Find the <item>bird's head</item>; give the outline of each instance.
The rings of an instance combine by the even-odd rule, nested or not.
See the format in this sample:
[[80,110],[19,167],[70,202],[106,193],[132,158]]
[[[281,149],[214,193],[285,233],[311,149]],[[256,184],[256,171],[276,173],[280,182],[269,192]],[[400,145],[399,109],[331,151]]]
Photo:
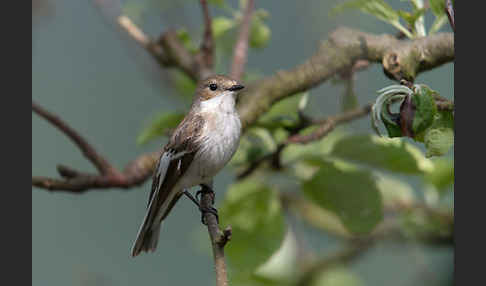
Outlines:
[[232,96],[236,94],[240,90],[244,88],[244,86],[240,84],[236,81],[226,76],[220,75],[216,75],[208,78],[200,82],[197,89],[196,93],[200,100],[203,101],[209,100],[216,97],[223,95],[224,96]]

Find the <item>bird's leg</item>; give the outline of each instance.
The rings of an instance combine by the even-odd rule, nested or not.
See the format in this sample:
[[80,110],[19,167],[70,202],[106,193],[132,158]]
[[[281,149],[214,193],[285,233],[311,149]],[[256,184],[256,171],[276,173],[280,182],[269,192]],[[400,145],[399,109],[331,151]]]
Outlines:
[[[211,187],[205,184],[201,184],[201,190],[197,191],[196,193],[196,197],[200,203],[201,199],[200,196],[207,194],[211,195],[212,203],[213,205],[215,201],[215,194]],[[216,219],[219,225],[219,218],[217,209],[213,207],[207,208],[200,206],[199,208],[202,214],[201,220],[203,224],[207,225],[207,224],[204,218],[204,214],[207,212],[211,213],[216,216]]]
[[[193,196],[186,190],[184,190],[183,193],[185,195],[195,204],[201,212],[201,222],[206,225],[208,225],[207,224],[204,218],[204,213],[209,212],[215,215],[218,222],[219,224],[219,218],[217,210],[213,207],[209,208],[202,207],[200,203],[200,199],[197,199]],[[196,197],[199,198],[198,196],[208,191],[202,191],[202,190],[197,192]],[[212,198],[214,201],[214,191],[213,193],[211,189],[209,189],[209,192],[213,194],[213,198]]]
[[184,190],[183,193],[185,195],[195,204],[196,204],[199,209],[201,208],[199,203],[197,199],[192,196],[192,194],[191,194],[186,190]]

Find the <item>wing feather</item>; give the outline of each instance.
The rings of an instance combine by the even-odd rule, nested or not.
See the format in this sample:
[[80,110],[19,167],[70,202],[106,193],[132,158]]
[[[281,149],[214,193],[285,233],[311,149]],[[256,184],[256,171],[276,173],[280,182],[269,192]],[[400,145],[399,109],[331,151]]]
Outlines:
[[[204,120],[202,116],[189,113],[180,124],[171,137],[168,143],[164,148],[165,152],[161,155],[156,169],[154,173],[151,191],[148,202],[148,209],[153,208],[157,210],[152,216],[155,217],[160,207],[169,196],[170,192],[177,182],[180,177],[185,173],[192,161],[199,147],[199,140],[195,139],[200,137],[202,129],[204,125]],[[167,214],[163,214],[164,218]]]

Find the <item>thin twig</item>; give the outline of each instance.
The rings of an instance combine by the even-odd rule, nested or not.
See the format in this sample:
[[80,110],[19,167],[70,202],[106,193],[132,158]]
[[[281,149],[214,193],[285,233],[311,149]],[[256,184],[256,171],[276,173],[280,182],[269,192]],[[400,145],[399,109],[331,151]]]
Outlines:
[[69,138],[77,145],[84,155],[98,170],[102,174],[112,174],[117,172],[104,157],[97,153],[95,149],[83,138],[73,129],[65,123],[62,119],[55,115],[51,113],[37,104],[32,101],[32,109],[34,112],[48,121],[62,132]]
[[241,180],[247,177],[253,173],[260,165],[274,156],[275,152],[274,152],[267,154],[252,162],[249,167],[244,170],[244,171],[237,175],[237,180]]
[[201,44],[200,48],[201,60],[205,67],[210,69],[213,66],[214,42],[212,31],[212,21],[209,12],[208,5],[206,0],[202,0],[200,1],[203,12],[204,22],[205,29],[204,27],[204,35]]
[[306,135],[302,135],[298,134],[290,137],[286,140],[286,144],[297,143],[302,144],[306,144],[318,140],[322,138],[331,132],[337,125],[348,122],[366,115],[370,113],[372,104],[370,104],[333,116],[332,116],[322,120],[313,120],[311,124],[318,124],[321,126],[319,128],[310,134]]
[[130,36],[137,42],[144,47],[147,47],[151,41],[151,39],[136,25],[126,16],[122,15],[118,17],[118,22],[121,27],[125,29]]
[[157,60],[159,64],[165,67],[177,67],[194,80],[200,80],[208,75],[208,68],[203,65],[198,64],[196,57],[187,50],[179,39],[175,30],[169,29],[160,36],[158,40],[155,40],[146,35],[141,29],[126,16],[122,15],[118,17],[118,23],[128,34],[130,36],[150,53]]
[[[303,123],[299,124],[296,128],[292,129],[288,138],[283,143],[279,144],[274,152],[267,154],[252,162],[249,167],[237,176],[237,179],[240,180],[250,175],[263,163],[269,160],[273,162],[279,162],[280,154],[283,152],[284,148],[291,144],[306,144],[321,139],[332,131],[337,125],[348,122],[366,115],[371,112],[371,104],[366,105],[355,109],[353,109],[338,115],[328,117],[324,119],[313,119],[305,118]],[[312,133],[307,135],[299,135],[298,132],[312,125],[321,125],[318,129]],[[273,163],[274,167],[279,168],[279,164]]]
[[248,0],[246,9],[240,27],[237,40],[234,49],[233,57],[230,76],[236,80],[240,80],[243,74],[247,60],[248,48],[249,31],[251,22],[251,18],[253,13],[254,7],[254,0]]
[[118,16],[118,23],[128,34],[132,38],[143,47],[149,51],[157,60],[157,61],[163,65],[168,66],[170,65],[170,61],[165,54],[162,46],[157,43],[151,38],[142,31],[136,24],[131,21],[131,19],[124,15]]
[[338,251],[331,255],[312,264],[312,266],[306,271],[304,273],[297,283],[297,286],[311,285],[318,275],[335,266],[344,264],[349,263],[353,261],[358,257],[364,254],[373,244],[373,240],[356,240],[351,242],[350,242],[348,246]]
[[445,11],[447,15],[451,26],[454,32],[455,32],[455,25],[454,12],[454,8],[451,0],[446,0],[446,2]]
[[64,179],[60,179],[38,176],[32,176],[32,185],[44,189],[52,191],[63,191],[73,193],[83,193],[90,190],[101,189],[120,188],[127,189],[141,184],[151,176],[154,167],[157,160],[160,156],[160,152],[154,152],[141,155],[129,163],[121,174],[116,176],[110,175],[91,174],[80,172],[69,167],[58,165],[58,171]]

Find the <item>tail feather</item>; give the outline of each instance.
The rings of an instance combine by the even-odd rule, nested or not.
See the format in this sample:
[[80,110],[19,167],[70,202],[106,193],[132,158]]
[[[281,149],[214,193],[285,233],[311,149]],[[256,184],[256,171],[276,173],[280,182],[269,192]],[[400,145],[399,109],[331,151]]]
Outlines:
[[141,251],[149,252],[149,251],[153,252],[156,249],[158,242],[160,231],[161,224],[145,229],[147,230],[142,229],[140,230],[136,240],[132,248],[132,252],[131,253],[132,257],[139,255]]
[[167,216],[182,194],[181,192],[174,192],[173,190],[171,197],[167,200],[161,205],[159,210],[155,211],[154,209],[156,204],[152,204],[152,201],[148,208],[147,213],[141,226],[138,232],[137,237],[132,247],[131,256],[134,257],[138,255],[143,251],[147,252],[151,252],[155,251],[158,243],[161,225],[162,222]]

